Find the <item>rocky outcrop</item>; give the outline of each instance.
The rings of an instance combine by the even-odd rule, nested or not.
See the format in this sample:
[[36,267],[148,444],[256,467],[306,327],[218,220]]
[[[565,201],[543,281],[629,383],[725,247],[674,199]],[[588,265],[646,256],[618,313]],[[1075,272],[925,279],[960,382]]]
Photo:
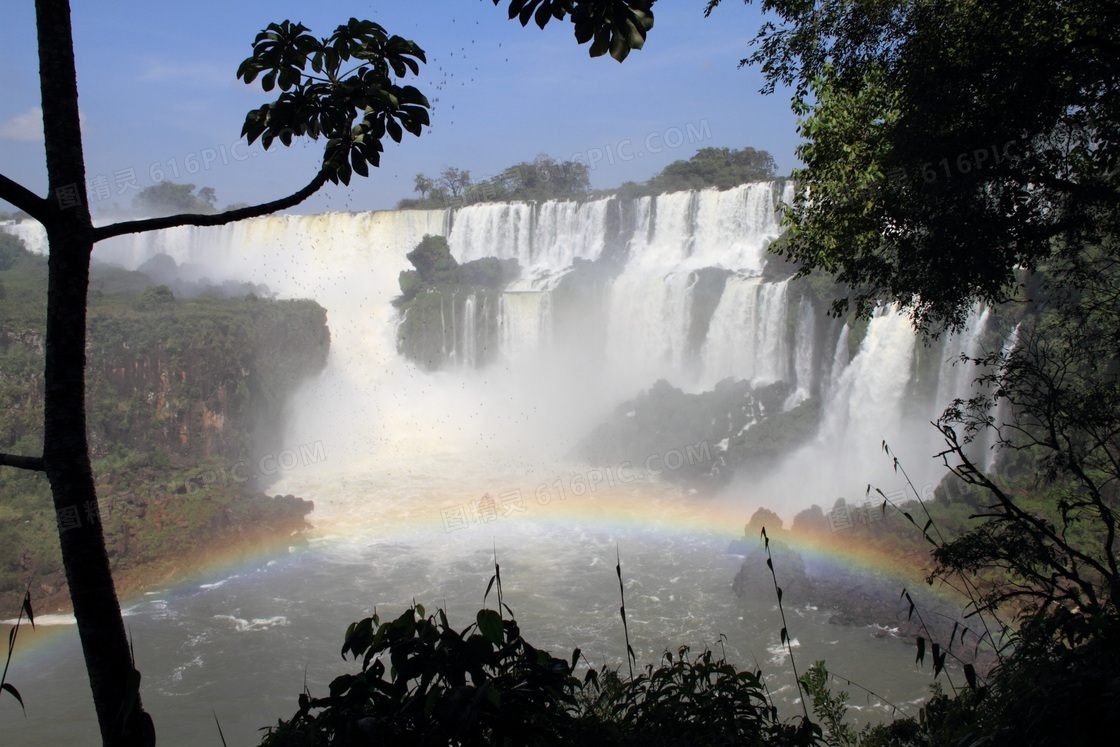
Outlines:
[[401,354],[429,370],[450,366],[477,368],[495,360],[499,352],[499,319],[503,289],[521,273],[515,259],[485,258],[459,264],[451,254],[446,238],[428,235],[406,256],[416,269],[402,271],[398,279],[402,294],[392,302],[399,309],[401,317],[397,330],[397,348]]
[[[63,606],[68,599],[58,549],[58,533],[77,522],[101,522],[121,593],[190,569],[190,562],[222,548],[248,545],[305,528],[311,503],[292,496],[271,496],[263,492],[276,469],[260,469],[267,459],[321,461],[321,444],[290,448],[281,441],[286,402],[299,384],[325,367],[330,338],[324,309],[311,301],[267,301],[255,297],[179,299],[144,276],[115,269],[114,281],[129,292],[90,291],[87,358],[87,421],[99,502],[76,516],[57,517],[52,510],[48,484],[39,474],[0,469],[0,618],[16,610],[29,581],[38,611]],[[3,307],[0,325],[0,451],[35,455],[42,446],[43,337],[31,315]],[[26,272],[10,284],[34,296],[34,283],[45,280],[37,259],[24,257],[14,271]],[[11,294],[0,303],[21,302]]]
[[330,341],[324,310],[312,301],[210,300],[176,300],[170,305],[129,314],[91,312],[89,325],[88,390],[91,446],[95,459],[116,448],[163,451],[169,455],[195,457],[253,458],[282,446],[274,436],[281,431],[285,400],[300,382],[324,368]]
[[608,419],[580,441],[569,455],[598,467],[626,462],[640,466],[651,455],[662,455],[691,446],[699,453],[701,446],[709,458],[685,459],[680,468],[663,470],[660,476],[674,482],[694,486],[717,486],[727,483],[735,473],[761,475],[778,463],[781,456],[814,434],[819,416],[816,401],[811,399],[786,412],[782,408],[790,390],[789,384],[780,383],[754,388],[749,382],[727,379],[717,384],[711,391],[694,394],[686,393],[662,380],[645,392],[617,407]]

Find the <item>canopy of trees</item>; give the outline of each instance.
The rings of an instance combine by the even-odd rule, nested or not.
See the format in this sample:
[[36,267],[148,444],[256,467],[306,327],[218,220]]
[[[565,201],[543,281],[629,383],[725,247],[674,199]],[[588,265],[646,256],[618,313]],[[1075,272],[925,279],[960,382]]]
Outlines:
[[701,149],[688,160],[678,160],[668,165],[647,183],[650,188],[660,192],[679,191],[712,187],[726,189],[750,182],[773,179],[776,172],[776,165],[771,155],[765,151],[759,151],[749,147],[738,150],[726,148],[705,147]]
[[[498,176],[472,183],[469,171],[448,167],[435,179],[419,173],[414,179],[414,189],[420,197],[401,200],[398,204],[399,209],[453,207],[482,202],[509,201],[538,201],[586,198],[590,194],[610,194],[615,190],[591,191],[588,166],[577,161],[559,161],[543,153],[530,162],[521,162],[502,171]],[[630,197],[709,188],[726,189],[750,182],[775,179],[776,165],[770,153],[752,148],[735,149],[710,147],[701,149],[689,159],[674,161],[648,181],[642,183],[626,182],[616,192]]]
[[1072,6],[1037,0],[990,3],[851,3],[840,0],[776,0],[764,4],[777,18],[761,30],[750,62],[761,66],[771,85],[793,85],[804,141],[797,152],[805,166],[793,174],[799,185],[786,252],[805,267],[825,270],[852,287],[851,299],[863,311],[884,297],[909,307],[919,328],[959,324],[974,301],[998,302],[1017,295],[1017,269],[1035,270],[1056,254],[1073,252],[1114,235],[1120,212],[1120,174],[1116,144],[1120,126],[1117,85],[1120,68],[1120,17],[1113,2],[1092,0]]
[[210,187],[202,187],[195,193],[195,184],[178,184],[168,181],[163,181],[143,189],[133,199],[134,210],[143,216],[154,217],[185,213],[197,213],[204,214],[217,212],[215,190]]
[[556,199],[573,199],[586,197],[591,189],[586,165],[573,161],[560,162],[542,153],[531,162],[521,162],[504,170],[494,177],[476,182],[472,181],[470,172],[453,167],[445,168],[436,179],[419,173],[414,179],[414,188],[420,198],[406,198],[398,203],[399,209],[455,207],[482,202],[507,201],[542,201]]

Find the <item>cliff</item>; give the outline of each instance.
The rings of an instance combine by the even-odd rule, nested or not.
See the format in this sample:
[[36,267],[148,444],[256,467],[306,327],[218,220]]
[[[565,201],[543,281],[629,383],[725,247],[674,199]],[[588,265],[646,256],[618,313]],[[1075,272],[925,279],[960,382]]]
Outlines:
[[[299,384],[324,368],[330,341],[324,309],[312,301],[275,301],[255,297],[182,299],[140,274],[99,266],[93,274],[89,304],[87,363],[87,420],[98,493],[98,508],[68,521],[101,521],[122,593],[184,569],[191,558],[207,554],[218,546],[235,546],[302,528],[312,504],[292,496],[268,496],[263,491],[289,457],[308,463],[325,459],[321,444],[288,445],[280,441],[286,402]],[[45,259],[21,252],[0,277],[0,429],[0,449],[11,453],[38,454],[42,439],[43,339],[41,310],[45,296]],[[28,582],[39,611],[65,606],[67,598],[56,537],[62,522],[54,515],[48,485],[41,474],[0,469],[0,618],[15,610]]]
[[460,264],[453,257],[444,237],[428,235],[406,256],[415,269],[402,271],[398,279],[402,294],[393,301],[402,316],[397,331],[397,351],[430,371],[450,364],[474,368],[495,360],[499,350],[499,312],[503,288],[521,273],[517,261],[512,259],[485,258]]

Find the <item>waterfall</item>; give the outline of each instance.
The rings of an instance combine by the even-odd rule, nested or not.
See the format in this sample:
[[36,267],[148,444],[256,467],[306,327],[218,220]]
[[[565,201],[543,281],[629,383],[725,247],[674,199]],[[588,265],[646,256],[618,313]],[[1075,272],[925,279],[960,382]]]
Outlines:
[[[962,355],[975,360],[981,353],[982,337],[986,329],[990,311],[987,306],[976,305],[971,311],[963,328],[957,333],[947,336],[942,348],[943,353],[934,405],[943,409],[955,399],[967,399],[973,394],[974,388],[973,383],[979,372],[973,363],[960,359]],[[935,419],[940,416],[941,411],[933,413]]]
[[789,410],[809,398],[812,393],[814,374],[815,370],[813,357],[815,340],[815,313],[810,302],[804,296],[799,303],[794,356],[795,389],[786,400],[785,408]]
[[552,201],[539,205],[526,203],[486,204],[465,207],[457,211],[447,239],[453,254],[461,263],[488,257],[517,260],[525,273],[516,289],[523,290],[539,288],[569,268],[575,259],[594,260],[602,254],[606,239],[607,212],[611,199],[603,199],[585,203]]
[[500,307],[501,353],[506,360],[515,361],[547,346],[550,315],[550,294],[519,291],[507,291],[501,295]]
[[472,293],[465,299],[462,329],[460,337],[461,341],[462,355],[461,365],[468,368],[477,367],[478,359],[478,334],[476,314],[477,297]]
[[902,402],[910,377],[915,338],[909,319],[892,308],[882,310],[870,321],[864,338],[856,355],[844,370],[825,408],[820,438],[825,441],[851,439],[877,443],[897,433],[902,411]]
[[[982,440],[984,452],[982,461],[985,471],[989,473],[994,472],[1000,455],[1002,430],[1011,414],[1007,399],[1000,399],[993,414],[994,427],[986,431]],[[1020,324],[1016,324],[1004,342],[1001,349],[1000,360],[1004,362],[1004,368],[1019,343]]]
[[749,380],[762,384],[785,380],[788,375],[788,341],[785,327],[787,306],[787,282],[764,283],[758,278],[735,276],[728,279],[727,286],[712,318],[702,356],[705,380],[712,383],[728,377]]
[[[882,440],[924,464],[935,449],[928,416],[969,391],[972,370],[950,362],[961,353],[975,355],[988,328],[988,310],[976,308],[962,334],[946,338],[934,368],[921,375],[937,380],[915,395],[915,337],[906,316],[884,309],[867,323],[825,323],[807,285],[765,277],[767,249],[782,234],[779,202],[791,200],[791,185],[757,183],[731,189],[682,192],[629,200],[613,197],[577,202],[482,204],[456,209],[270,216],[216,228],[184,227],[114,239],[97,246],[94,257],[133,269],[160,252],[175,259],[185,277],[265,283],[280,298],[312,297],[326,307],[333,340],[327,372],[293,403],[293,439],[334,438],[328,448],[342,460],[404,472],[419,455],[456,451],[497,459],[513,451],[562,453],[613,409],[661,379],[690,392],[708,391],[727,378],[750,382],[754,389],[778,382],[784,386],[776,412],[811,401],[821,415],[814,443],[789,454],[777,472],[801,487],[774,486],[789,507],[860,491],[877,466],[883,466]],[[399,312],[390,302],[400,294],[397,275],[411,266],[405,256],[426,234],[443,235],[459,264],[490,257],[517,260],[522,274],[504,289],[463,286],[439,290],[428,310]],[[398,334],[420,335],[431,360],[411,361],[398,351]],[[22,237],[34,251],[46,251],[40,228],[26,223],[0,227]],[[919,471],[921,480],[937,480],[933,469]],[[752,492],[772,490],[758,482]]]
[[844,323],[838,336],[827,377],[823,386],[821,396],[826,402],[830,399],[840,378],[850,361],[849,346],[849,341],[850,328],[848,324]]

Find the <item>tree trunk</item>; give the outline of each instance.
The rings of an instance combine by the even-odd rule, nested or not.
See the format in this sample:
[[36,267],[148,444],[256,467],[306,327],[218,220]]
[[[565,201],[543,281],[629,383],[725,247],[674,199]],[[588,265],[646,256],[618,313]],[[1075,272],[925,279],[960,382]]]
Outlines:
[[45,223],[50,247],[46,333],[43,466],[51,487],[58,524],[63,561],[104,745],[140,745],[155,744],[151,720],[142,710],[139,695],[139,673],[135,671],[106,552],[89,455],[85,414],[86,305],[93,231],[87,200],[69,5],[66,0],[36,0],[45,147],[50,191],[49,218]]
[[[43,466],[51,488],[59,529],[62,558],[104,745],[143,745],[150,720],[143,714],[139,697],[139,674],[135,671],[108,560],[98,508],[88,448],[85,418],[85,385],[86,295],[88,286],[90,242],[64,227],[47,231],[50,245],[46,339]],[[121,728],[126,716],[130,729]]]

